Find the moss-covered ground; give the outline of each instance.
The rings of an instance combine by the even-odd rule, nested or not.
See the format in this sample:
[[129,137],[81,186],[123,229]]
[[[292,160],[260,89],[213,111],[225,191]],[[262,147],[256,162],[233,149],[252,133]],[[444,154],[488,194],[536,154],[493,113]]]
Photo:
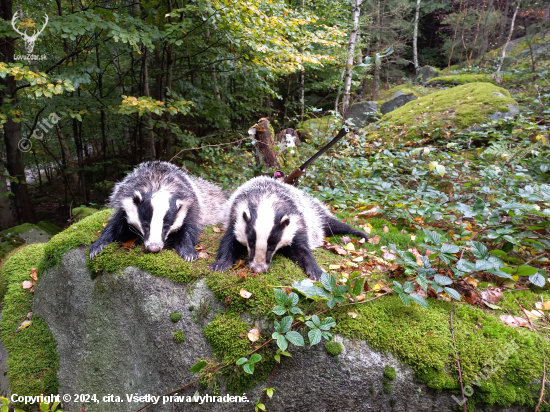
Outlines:
[[[209,255],[190,264],[182,260],[171,249],[155,254],[145,253],[139,243],[126,248],[113,243],[88,264],[93,276],[114,272],[130,265],[142,268],[153,274],[166,277],[179,282],[188,282],[204,277],[217,298],[226,305],[226,310],[217,314],[214,320],[205,327],[205,333],[217,359],[223,363],[231,363],[255,349],[247,337],[247,332],[254,326],[241,318],[244,311],[267,320],[277,318],[271,310],[275,305],[273,287],[291,286],[294,281],[306,278],[303,271],[286,258],[276,255],[268,272],[262,275],[251,273],[245,265],[223,272],[210,272],[206,266],[214,261],[218,240],[223,235],[208,227],[201,234],[199,246]],[[447,389],[459,393],[459,385],[449,325],[451,303],[429,299],[430,310],[414,305],[405,307],[396,295],[390,295],[354,307],[358,315],[355,319],[348,315],[349,307],[334,310],[329,314],[337,320],[335,332],[349,338],[365,340],[373,347],[384,352],[391,352],[401,361],[414,369],[419,380],[436,389]],[[525,328],[512,329],[497,318],[501,312],[486,311],[464,304],[456,304],[454,319],[456,342],[460,356],[465,385],[474,385],[479,375],[491,362],[495,363],[500,352],[509,349],[510,342],[515,343],[510,355],[488,379],[482,379],[481,386],[475,386],[472,401],[499,405],[518,404],[534,406],[541,386],[533,383],[541,378],[543,361],[549,359],[550,348],[545,338]],[[61,257],[67,250],[87,245],[96,240],[111,211],[107,210],[95,214],[72,226],[52,239],[47,245],[28,246],[29,251],[43,250],[42,270],[59,264]],[[362,247],[381,256],[380,247],[391,242],[402,248],[409,247],[411,233],[402,233],[390,223],[381,219],[354,220],[352,213],[338,215],[357,228],[369,222],[371,229],[370,237],[380,236],[380,244],[364,243]],[[256,365],[257,374],[247,375],[235,364],[223,370],[228,389],[237,392],[246,390],[257,382],[265,379],[272,369],[274,350],[268,346],[261,351],[262,361]],[[19,285],[32,266],[30,262],[12,286],[12,282],[4,304],[18,314],[16,319],[9,312],[2,324],[3,338],[7,330],[7,319],[11,319],[10,330],[24,319],[27,309],[15,302],[11,296],[24,296]],[[328,269],[331,264],[345,264],[349,258],[319,248],[314,254],[321,267]],[[24,368],[19,357],[11,355],[11,351],[33,352],[35,345],[24,346],[13,340],[8,350],[16,371]],[[29,257],[21,252],[8,261],[2,273],[15,273],[11,270]],[[54,351],[44,356],[53,366],[55,349],[51,342],[43,347]],[[536,295],[530,292],[521,292],[520,298],[526,303],[534,300]],[[26,386],[20,393],[32,393],[30,380],[18,380]],[[242,288],[253,294],[249,299],[243,298],[239,292]],[[503,307],[512,306],[510,293],[503,300]],[[299,305],[305,310],[309,305],[303,297]],[[269,334],[263,333],[259,342],[265,342]],[[340,239],[332,238],[331,243],[338,244]],[[38,253],[34,259],[34,266],[40,257]],[[48,335],[44,324],[43,336]],[[374,292],[369,292],[367,298],[372,297]]]
[[25,240],[17,235],[28,231],[34,229],[40,232],[45,232],[51,236],[53,236],[62,231],[62,229],[48,221],[41,221],[35,225],[28,223],[13,227],[0,232],[0,260],[2,260],[8,253],[25,243]]
[[508,91],[491,83],[483,82],[477,82],[438,91],[410,102],[403,106],[383,116],[379,123],[380,127],[375,134],[379,139],[390,140],[404,131],[408,132],[404,139],[411,140],[421,137],[426,132],[443,127],[453,127],[460,130],[486,122],[489,115],[497,111],[505,112],[509,111],[508,104],[517,104]]
[[0,270],[1,280],[6,291],[3,301],[2,319],[0,325],[2,341],[9,355],[7,364],[11,393],[30,395],[48,394],[58,394],[57,372],[59,360],[56,351],[56,343],[48,328],[47,324],[43,319],[32,314],[32,323],[21,331],[16,331],[27,318],[28,313],[32,311],[33,294],[27,289],[22,289],[22,281],[31,280],[30,273],[32,268],[36,268],[44,256],[45,244],[33,244],[26,246],[22,246],[18,252],[10,256]]

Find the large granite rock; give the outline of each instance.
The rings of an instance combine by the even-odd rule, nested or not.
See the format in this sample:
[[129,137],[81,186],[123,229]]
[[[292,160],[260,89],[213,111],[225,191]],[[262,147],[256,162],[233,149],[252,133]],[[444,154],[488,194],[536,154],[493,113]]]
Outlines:
[[398,91],[396,96],[382,104],[380,109],[382,114],[388,113],[404,105],[409,102],[417,99],[415,96],[407,94],[403,92],[399,93],[401,91]]
[[354,123],[355,127],[360,128],[364,127],[369,124],[373,123],[377,121],[378,106],[376,102],[372,101],[366,101],[351,105],[347,110],[345,114],[345,118],[350,120]]
[[[210,293],[203,280],[188,291],[188,285],[175,283],[166,278],[156,277],[134,267],[129,267],[113,275],[91,279],[83,248],[66,252],[59,267],[47,271],[41,276],[35,292],[34,313],[45,319],[57,343],[57,351],[60,359],[58,373],[59,391],[62,396],[83,393],[96,394],[99,403],[91,402],[86,407],[86,412],[136,412],[145,402],[127,402],[126,395],[161,395],[196,379],[197,375],[187,371],[200,358],[212,357],[212,352],[199,325],[190,317],[189,306],[197,307],[202,298]],[[325,342],[310,349],[292,349],[293,358],[285,358],[268,385],[277,389],[273,401],[266,400],[267,410],[275,412],[292,411],[338,412],[373,411],[416,412],[423,411],[451,412],[458,406],[450,393],[433,391],[415,380],[413,370],[401,364],[392,355],[375,351],[363,341],[352,341],[336,336],[335,340],[342,343],[344,351],[337,357],[327,354],[323,348]],[[145,410],[153,412],[180,411],[252,411],[265,386],[264,381],[246,394],[248,402],[216,403],[179,402],[153,405]],[[383,371],[386,366],[395,367],[396,375],[391,393],[384,393]],[[208,392],[199,386],[193,385],[177,393],[191,398],[197,390],[201,396]],[[176,329],[185,332],[185,341],[178,345],[172,337]],[[65,402],[66,412],[76,412],[82,403]],[[184,315],[178,323],[171,323],[170,312],[180,312]],[[210,320],[221,304],[212,302],[214,309],[206,319]],[[110,395],[110,401],[120,397],[120,403],[104,402],[104,397]],[[476,408],[476,411],[495,412],[502,409]],[[257,322],[262,329],[270,328],[269,322]],[[506,411],[525,411],[521,408],[510,408]],[[220,390],[222,396],[226,395],[223,385]]]
[[417,80],[420,82],[424,83],[428,82],[431,78],[437,76],[438,74],[437,70],[434,67],[426,65],[418,69],[417,76]]

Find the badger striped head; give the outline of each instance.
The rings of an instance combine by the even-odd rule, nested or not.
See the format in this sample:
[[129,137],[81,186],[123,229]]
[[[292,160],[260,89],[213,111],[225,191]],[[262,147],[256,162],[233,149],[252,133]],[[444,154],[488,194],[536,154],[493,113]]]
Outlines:
[[133,193],[133,197],[129,197],[122,200],[122,207],[126,214],[127,221],[132,230],[143,239],[146,250],[152,252],[158,252],[162,250],[167,237],[171,233],[180,229],[189,210],[191,203],[191,199],[182,199],[178,198],[168,191],[151,191],[143,193],[137,190]]
[[283,247],[291,244],[298,229],[300,217],[273,195],[262,197],[259,202],[254,204],[244,203],[239,204],[236,211],[236,220],[234,228],[236,238],[239,242],[247,247],[249,254],[249,264],[252,271],[258,273],[266,272],[276,251]]

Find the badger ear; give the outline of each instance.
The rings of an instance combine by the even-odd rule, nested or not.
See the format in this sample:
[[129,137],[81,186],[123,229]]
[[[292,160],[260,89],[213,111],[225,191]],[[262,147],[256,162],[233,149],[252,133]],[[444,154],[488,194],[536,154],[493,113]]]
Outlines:
[[290,217],[286,215],[281,218],[280,225],[284,228],[288,226],[290,222]]
[[248,223],[249,223],[251,219],[250,216],[249,217],[246,211],[243,211],[243,218],[247,224]]
[[136,190],[134,193],[133,200],[134,204],[139,204],[142,200],[142,196],[140,192]]

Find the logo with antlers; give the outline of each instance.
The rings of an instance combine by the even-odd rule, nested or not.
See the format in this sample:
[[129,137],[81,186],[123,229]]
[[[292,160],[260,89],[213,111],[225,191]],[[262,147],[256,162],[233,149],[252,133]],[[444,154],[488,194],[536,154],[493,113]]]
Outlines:
[[35,31],[31,36],[27,35],[27,29],[23,32],[19,31],[16,27],[16,23],[15,23],[17,16],[15,12],[11,21],[13,29],[22,36],[25,42],[25,46],[28,54],[32,54],[34,47],[36,41],[38,37],[45,28],[47,24],[49,19],[47,14],[45,14],[45,21],[43,27],[39,31]]

